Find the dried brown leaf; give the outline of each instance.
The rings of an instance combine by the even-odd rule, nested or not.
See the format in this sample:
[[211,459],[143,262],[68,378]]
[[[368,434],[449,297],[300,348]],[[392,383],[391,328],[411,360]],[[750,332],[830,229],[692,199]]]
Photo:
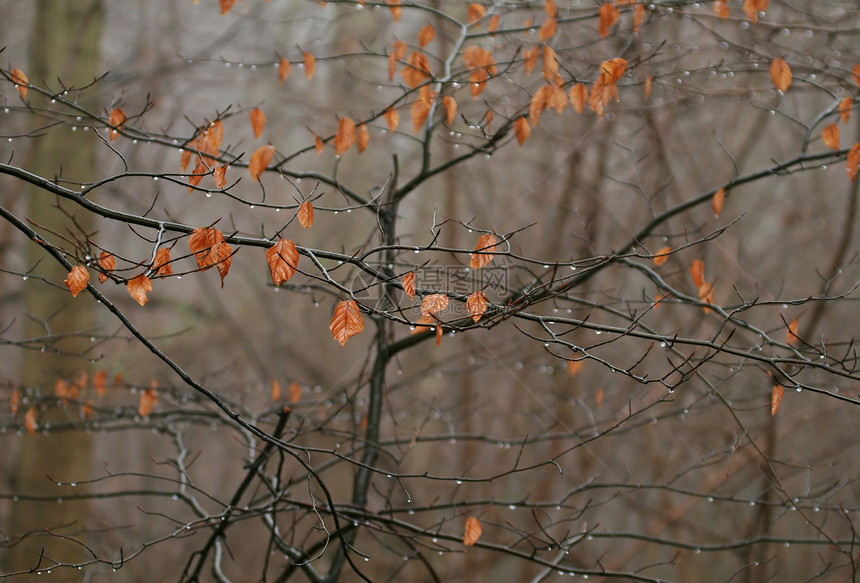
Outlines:
[[267,250],[266,257],[269,267],[272,280],[275,286],[279,286],[290,279],[296,272],[299,259],[299,254],[294,243],[288,239],[279,239],[274,245]]
[[302,202],[297,212],[297,217],[299,222],[303,228],[308,229],[313,225],[314,219],[314,209],[311,201],[307,200]]
[[343,300],[335,306],[334,314],[330,323],[329,327],[334,339],[343,347],[347,340],[351,337],[364,331],[364,324],[363,317],[357,303],[353,300]]
[[64,282],[75,298],[83,289],[85,289],[89,280],[89,273],[84,265],[75,265],[68,274]]
[[144,274],[140,274],[127,282],[127,288],[129,295],[143,307],[148,301],[147,293],[153,289],[152,283]]
[[265,145],[257,149],[251,156],[248,167],[249,172],[253,181],[257,182],[262,174],[268,166],[274,156],[275,148],[271,145]]
[[463,544],[466,546],[474,546],[479,539],[482,533],[481,525],[477,518],[468,515],[465,522],[465,528],[463,540]]

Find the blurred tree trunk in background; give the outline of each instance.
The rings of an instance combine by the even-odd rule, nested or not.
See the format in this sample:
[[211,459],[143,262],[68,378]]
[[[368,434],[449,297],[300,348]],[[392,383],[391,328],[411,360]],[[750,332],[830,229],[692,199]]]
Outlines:
[[[31,277],[25,288],[26,338],[45,337],[46,353],[35,350],[26,351],[21,363],[21,378],[24,386],[46,393],[51,392],[57,377],[84,384],[84,375],[90,376],[89,363],[78,356],[63,355],[85,351],[94,321],[92,300],[85,293],[73,300],[65,288],[59,289]],[[103,15],[102,0],[38,0],[30,38],[30,81],[39,84],[45,83],[55,91],[85,86],[100,74],[100,49]],[[37,435],[21,437],[11,479],[14,490],[36,496],[58,497],[58,488],[46,475],[58,481],[80,481],[89,478],[91,442],[88,433],[55,431],[44,434],[45,424],[61,425],[69,413],[57,407],[49,411],[40,411]],[[75,134],[73,142],[67,126],[59,126],[31,144],[29,169],[42,176],[85,182],[94,177],[96,157],[95,136],[84,142]],[[85,527],[87,508],[86,502],[67,502],[61,505],[49,505],[22,500],[12,505],[7,533],[12,537],[31,531],[45,529],[58,533],[79,532]],[[38,564],[43,549],[42,567],[47,567],[50,560],[68,561],[83,560],[87,555],[85,548],[64,544],[62,539],[41,536],[31,538],[7,553],[5,568],[12,570],[28,569]],[[29,220],[62,235],[67,235],[72,221],[57,208],[57,201],[34,187],[27,192],[26,210]],[[42,261],[31,274],[56,283],[62,282],[66,275],[53,261]],[[35,246],[27,244],[26,269],[30,269],[46,255]],[[75,216],[77,225],[89,233],[93,227],[92,217]],[[31,91],[29,103],[36,108],[48,99]],[[72,580],[72,571],[66,571],[63,581]]]

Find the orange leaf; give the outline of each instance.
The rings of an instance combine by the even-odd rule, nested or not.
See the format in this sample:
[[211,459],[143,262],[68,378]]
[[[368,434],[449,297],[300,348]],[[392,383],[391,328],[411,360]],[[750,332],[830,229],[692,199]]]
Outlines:
[[466,518],[464,535],[463,540],[463,544],[466,546],[472,546],[476,544],[482,533],[481,525],[477,518],[470,516]]
[[540,54],[539,47],[535,46],[530,49],[523,50],[523,57],[524,69],[527,75],[534,69],[537,64]]
[[546,0],[544,5],[544,9],[546,13],[550,16],[554,18],[557,16],[557,8],[555,0]]
[[21,397],[20,389],[15,389],[12,394],[10,398],[10,412],[13,416],[17,416],[19,409]]
[[301,400],[302,389],[300,385],[296,382],[292,381],[289,386],[289,399],[290,403],[295,403]]
[[517,141],[521,145],[527,140],[531,132],[531,127],[525,117],[520,117],[515,120],[514,125],[514,129]]
[[120,385],[122,381],[122,374],[120,373],[116,373],[113,378],[112,387],[113,389],[117,389]]
[[651,90],[652,90],[653,76],[648,76],[645,81],[644,88],[644,95],[646,102],[650,98]]
[[443,327],[441,323],[437,323],[435,328],[436,344],[437,347],[440,346],[443,333]]
[[838,126],[835,122],[825,127],[822,133],[822,140],[824,144],[835,151],[839,151],[840,131]]
[[487,301],[486,297],[482,291],[478,290],[468,296],[466,304],[470,316],[474,322],[478,322],[487,309]]
[[31,407],[25,415],[25,427],[28,434],[34,435],[36,430],[36,422],[37,412],[35,407]]
[[64,282],[71,292],[74,298],[84,289],[85,289],[89,280],[89,274],[84,265],[75,265],[70,271]]
[[82,411],[86,419],[91,419],[94,411],[93,408],[93,403],[91,399],[88,399],[82,406]]
[[314,132],[314,145],[317,155],[321,155],[324,150],[324,143],[322,139]]
[[255,108],[251,110],[249,114],[250,120],[253,130],[255,139],[258,139],[262,133],[266,122],[266,118],[264,114],[260,109],[255,107]]
[[231,9],[235,3],[235,0],[219,0],[220,7],[222,16],[231,10]]
[[851,74],[852,72],[852,77],[855,83],[859,86],[860,86],[860,64],[856,64],[852,67]]
[[628,63],[624,58],[616,58],[605,61],[601,64],[601,71],[599,76],[592,89],[589,99],[589,104],[596,113],[601,117],[603,116],[605,107],[613,97],[618,101],[618,95],[616,83],[623,75]]
[[417,133],[423,126],[431,109],[433,100],[435,93],[431,93],[430,88],[426,85],[421,88],[419,95],[419,99],[414,102],[411,108],[411,114],[414,133]]
[[305,76],[309,81],[314,76],[316,64],[316,60],[314,56],[308,52],[304,52],[304,62]]
[[119,108],[115,108],[110,112],[109,117],[109,123],[113,129],[110,132],[110,141],[114,140],[118,134],[117,130],[121,128],[121,127],[127,118],[124,112]]
[[538,37],[541,42],[545,42],[551,38],[555,34],[557,26],[556,18],[549,16],[544,22],[541,26],[538,33]]
[[172,266],[170,262],[170,249],[164,246],[157,251],[151,267],[155,276],[168,276],[173,274]]
[[698,287],[703,286],[705,282],[704,279],[704,265],[703,261],[698,259],[693,261],[689,269],[692,278],[694,283]]
[[102,251],[99,258],[98,264],[102,271],[98,275],[99,282],[103,283],[109,279],[108,274],[114,269],[116,265],[114,257],[106,251]]
[[343,347],[347,340],[354,335],[361,333],[364,329],[364,324],[363,317],[357,304],[354,300],[343,300],[336,305],[329,327],[335,340]]
[[488,25],[487,32],[491,33],[491,38],[495,38],[494,37],[493,33],[498,30],[499,22],[500,22],[500,18],[499,14],[495,14],[491,16],[490,21]]
[[847,156],[846,165],[847,172],[851,181],[853,182],[857,175],[860,168],[860,142],[858,142],[850,149]]
[[422,315],[426,317],[443,310],[449,305],[449,298],[444,294],[437,293],[425,296],[422,301],[421,309]]
[[603,401],[604,397],[604,390],[601,386],[601,388],[599,388],[595,396],[595,401],[596,405],[598,408],[602,408]]
[[283,84],[289,75],[291,70],[291,65],[289,61],[285,58],[281,58],[278,67],[278,74],[279,84]]
[[272,280],[275,286],[279,286],[283,283],[287,281],[295,274],[299,260],[299,254],[293,242],[287,239],[279,239],[274,245],[267,250],[266,256],[269,267]]
[[468,12],[468,21],[470,24],[475,22],[484,16],[486,12],[486,7],[480,4],[473,3],[469,5]]
[[208,168],[202,158],[203,157],[197,156],[198,161],[189,179],[189,191],[193,190],[192,186],[193,187],[198,185],[208,170]]
[[127,289],[132,298],[142,306],[143,306],[148,302],[147,293],[153,289],[152,283],[144,274],[140,274],[127,282]]
[[430,42],[436,38],[435,28],[431,24],[427,24],[420,30],[418,36],[419,46],[422,48],[426,46]]
[[497,240],[494,234],[489,233],[479,237],[476,245],[470,258],[470,269],[479,269],[492,261],[496,247]]
[[653,255],[653,264],[657,267],[664,265],[669,259],[671,250],[671,247],[666,246],[656,251]]
[[357,133],[357,146],[360,154],[366,149],[369,142],[370,137],[366,122],[362,124],[358,126]]
[[455,119],[457,111],[457,103],[451,95],[445,95],[443,98],[443,104],[446,110],[446,121],[448,125],[452,125]]
[[383,115],[389,128],[392,132],[396,130],[399,124],[399,114],[396,109],[386,109]]
[[779,409],[784,395],[784,388],[780,385],[774,385],[772,389],[771,400],[771,412],[772,416],[775,416]]
[[547,107],[549,85],[544,85],[534,94],[530,102],[529,111],[529,120],[532,126],[537,126],[542,113]]
[[715,214],[718,218],[720,215],[723,207],[725,196],[725,188],[721,188],[712,196],[712,206]]
[[636,6],[634,10],[633,23],[633,32],[637,33],[639,30],[645,14],[645,4],[641,3]]
[[435,326],[436,322],[432,316],[428,316],[422,315],[421,317],[412,328],[411,334],[415,334],[423,332]]
[[583,360],[569,360],[567,366],[567,371],[569,376],[574,377],[580,373],[583,366],[584,362]]
[[781,92],[785,93],[789,87],[792,81],[792,73],[790,68],[786,61],[781,58],[777,58],[771,63],[770,70],[771,79],[775,87]]
[[620,13],[616,6],[610,2],[606,2],[600,7],[599,14],[600,19],[599,28],[600,35],[604,38],[608,36],[610,27],[618,20]]
[[413,51],[406,60],[406,64],[401,73],[402,77],[409,87],[414,88],[420,85],[431,78],[429,64],[426,55],[419,51]]
[[221,120],[216,121],[211,123],[208,128],[204,132],[204,134],[210,147],[208,149],[200,148],[207,152],[217,156],[224,133],[223,124]]
[[846,123],[850,120],[852,107],[853,107],[853,98],[849,97],[846,97],[841,100],[838,109],[842,123]]
[[155,388],[146,388],[141,394],[138,406],[138,413],[141,417],[145,417],[149,416],[154,408],[157,404],[157,394]]
[[271,145],[266,145],[257,149],[251,156],[248,168],[250,174],[253,181],[258,181],[260,176],[267,167],[274,155],[275,148]]
[[213,177],[217,188],[222,189],[226,186],[226,172],[229,167],[225,164],[226,165],[218,166],[213,170]]
[[271,401],[276,401],[280,399],[281,395],[281,389],[280,385],[276,379],[272,379],[270,383],[270,389]]
[[396,70],[397,61],[404,58],[407,52],[407,45],[401,40],[396,40],[392,45],[392,49],[388,57],[388,64],[389,82],[393,81]]
[[222,241],[212,249],[212,258],[221,279],[221,286],[223,289],[225,277],[228,273],[232,261],[233,253],[232,249],[226,242]]
[[585,104],[588,97],[588,91],[584,84],[578,83],[572,87],[569,93],[569,96],[571,104],[577,113],[580,114],[584,111]]
[[763,12],[767,9],[768,0],[744,0],[743,8],[749,18],[753,23],[757,23],[757,17],[759,12]]
[[95,391],[98,396],[102,396],[105,394],[106,390],[107,373],[102,368],[94,374],[93,379],[93,387]]
[[796,317],[789,325],[786,332],[786,343],[790,345],[795,345],[798,341],[798,320]]
[[713,8],[715,13],[724,21],[730,14],[730,9],[728,5],[728,0],[717,0],[715,3]]
[[411,300],[415,298],[415,286],[414,284],[415,276],[414,272],[408,272],[402,279],[402,286],[404,291]]
[[554,82],[556,77],[559,64],[555,50],[552,47],[544,46],[543,51],[543,75],[547,81]]
[[336,154],[338,157],[356,142],[356,127],[354,121],[347,117],[341,117],[338,122],[338,128],[334,138],[334,143]]
[[305,201],[300,204],[297,214],[297,217],[299,222],[303,228],[308,229],[313,225],[314,219],[314,210],[311,201]]
[[214,228],[210,227],[201,227],[193,231],[189,238],[189,249],[194,255],[199,268],[204,271],[215,265],[215,260],[213,256],[213,251],[223,240],[223,236],[221,232]]
[[[182,149],[180,157],[180,169],[184,173],[189,164],[192,156],[192,152],[188,149]],[[191,141],[186,145],[190,148],[197,148],[197,139]]]
[[17,89],[20,95],[22,100],[25,99],[28,91],[27,85],[29,84],[27,76],[18,68],[11,69],[9,77]]
[[388,0],[387,3],[390,11],[392,14],[394,22],[398,21],[402,13],[402,8],[400,5],[400,0]]

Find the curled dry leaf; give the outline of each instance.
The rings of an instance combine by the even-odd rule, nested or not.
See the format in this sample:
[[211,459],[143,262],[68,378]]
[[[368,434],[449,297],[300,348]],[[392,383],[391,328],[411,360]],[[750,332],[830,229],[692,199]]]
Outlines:
[[15,85],[23,101],[26,97],[28,90],[28,78],[19,68],[12,68],[9,75],[10,79]]
[[89,274],[84,265],[75,265],[68,274],[64,282],[75,298],[83,289],[85,289],[89,280]]
[[846,169],[850,179],[853,182],[857,175],[860,168],[860,142],[854,144],[848,153],[846,163]]
[[530,48],[523,51],[523,61],[525,73],[528,74],[536,67],[538,60],[540,56],[540,50],[538,46]]
[[822,133],[822,140],[825,145],[835,151],[839,151],[840,135],[840,131],[838,126],[835,122],[825,127]]
[[291,70],[291,65],[289,61],[285,58],[281,58],[278,67],[278,74],[279,84],[283,84],[289,75]]
[[482,291],[478,290],[469,295],[466,303],[469,315],[473,320],[474,322],[478,322],[487,309],[487,299],[485,295]]
[[785,93],[789,87],[792,81],[792,73],[790,67],[783,58],[777,58],[771,63],[770,70],[771,80],[776,88],[783,93]]
[[279,383],[276,379],[272,379],[270,383],[270,388],[271,400],[274,402],[281,398],[281,388]]
[[521,145],[527,140],[530,135],[531,131],[531,127],[525,117],[520,117],[515,120],[513,125],[516,138],[519,144]]
[[653,255],[653,264],[658,267],[664,265],[668,260],[670,256],[669,254],[671,251],[671,247],[666,246],[656,251]]
[[445,108],[446,112],[446,122],[449,126],[452,125],[456,117],[457,109],[457,103],[451,95],[445,95],[443,98],[443,104]]
[[584,84],[580,83],[576,83],[570,90],[569,95],[570,102],[574,109],[580,115],[584,110],[585,105],[588,98],[588,91]]
[[546,44],[543,49],[543,74],[545,79],[553,84],[557,75],[558,67],[559,65],[557,55],[554,49]]
[[723,206],[725,198],[725,188],[721,188],[712,196],[712,206],[715,214],[718,218],[720,216]]
[[443,326],[439,323],[438,322],[435,328],[436,344],[437,347],[440,346],[443,333]]
[[102,251],[99,257],[98,263],[100,270],[98,277],[99,282],[103,283],[109,279],[108,274],[114,270],[116,266],[115,258],[108,251]]
[[249,116],[255,139],[259,138],[265,126],[266,120],[265,114],[260,109],[256,107],[250,111]]
[[557,27],[557,23],[555,17],[549,16],[544,22],[541,26],[538,32],[538,37],[541,42],[545,42],[551,38],[555,34]]
[[634,10],[633,23],[633,32],[635,33],[639,32],[641,25],[645,15],[645,3],[641,3],[636,6]]
[[194,256],[200,270],[207,270],[215,264],[217,252],[213,253],[216,248],[223,240],[223,234],[218,230],[212,227],[201,227],[193,231],[189,238],[189,249]]
[[112,141],[118,136],[118,131],[126,120],[126,115],[121,108],[114,108],[109,115],[109,123],[112,128],[110,132],[110,141]]
[[644,96],[646,101],[649,100],[652,88],[653,76],[648,76],[645,81],[644,86]]
[[482,533],[482,528],[480,523],[477,518],[470,516],[466,518],[464,535],[463,540],[463,544],[466,546],[474,546],[479,539]]
[[299,222],[303,228],[308,229],[313,225],[314,219],[314,210],[311,201],[305,201],[301,203],[297,212],[297,217]]
[[314,145],[317,155],[321,155],[324,150],[324,142],[320,136],[313,132],[314,138]]
[[93,387],[95,391],[98,396],[102,396],[106,393],[107,385],[107,374],[105,370],[101,369],[94,374],[93,379]]
[[780,385],[775,385],[772,387],[771,402],[771,412],[772,416],[775,416],[779,409],[784,395],[784,388]]
[[370,137],[368,128],[366,123],[362,123],[362,124],[358,126],[357,133],[357,146],[360,154],[366,149],[369,142]]
[[334,138],[334,145],[337,157],[339,156],[353,145],[357,139],[355,122],[350,117],[341,117],[338,122],[338,128]]
[[415,287],[414,283],[415,279],[415,272],[408,272],[402,279],[402,286],[404,291],[411,300],[415,298]]
[[226,185],[226,172],[229,166],[225,165],[218,166],[214,169],[213,176],[215,184],[218,189],[223,189]]
[[270,145],[266,145],[257,149],[251,156],[248,168],[250,174],[253,181],[258,181],[260,176],[270,163],[274,155],[274,146]]
[[144,274],[140,274],[127,282],[127,289],[131,297],[143,307],[148,301],[147,293],[152,291],[153,287],[151,282]]
[[173,273],[170,255],[170,248],[164,247],[157,251],[152,264],[152,270],[154,271],[154,275],[162,277],[172,275]]
[[231,247],[226,242],[222,241],[212,249],[212,258],[221,279],[221,286],[223,289],[224,283],[224,279],[228,273],[232,261],[232,257],[234,253]]
[[546,13],[550,16],[554,18],[557,16],[557,8],[555,0],[546,0],[544,4],[544,9]]
[[363,317],[357,304],[354,300],[343,300],[336,305],[329,327],[334,339],[343,347],[347,340],[351,337],[364,331],[364,324]]
[[389,75],[388,78],[389,82],[393,82],[395,73],[396,73],[397,61],[404,58],[407,52],[407,44],[401,40],[396,40],[392,45],[392,49],[388,55],[388,71]]
[[299,260],[299,254],[294,243],[290,240],[286,239],[279,239],[274,245],[267,250],[266,257],[269,267],[272,280],[275,286],[279,286],[291,278],[295,274]]
[[148,417],[151,413],[157,404],[157,395],[155,387],[151,387],[144,390],[141,394],[138,407],[138,414],[142,417]]
[[497,239],[493,233],[489,233],[479,237],[476,246],[471,254],[470,261],[470,269],[479,269],[492,261],[496,247]]
[[714,5],[713,9],[717,16],[724,20],[730,15],[730,9],[728,5],[728,0],[717,0]]
[[689,269],[692,278],[694,283],[697,287],[701,287],[705,283],[704,278],[704,265],[703,261],[698,259],[693,261]]
[[415,88],[431,78],[429,62],[426,56],[423,52],[417,50],[412,52],[406,60],[406,64],[401,73],[404,80],[410,88]]
[[298,382],[292,381],[289,386],[289,403],[298,403],[301,399],[302,389]]
[[314,56],[308,52],[304,52],[303,63],[305,71],[305,75],[308,80],[312,79],[314,75],[316,66],[316,60]]
[[449,305],[449,298],[444,294],[437,293],[425,296],[422,301],[421,309],[422,315],[426,317],[443,310]]
[[490,35],[491,39],[496,37],[491,33],[493,33],[498,30],[500,19],[500,14],[493,14],[490,19],[487,29],[487,31]]
[[599,34],[604,38],[608,36],[610,28],[620,17],[620,13],[617,7],[611,2],[606,2],[601,7],[599,11]]
[[413,104],[411,108],[411,114],[413,125],[413,131],[417,134],[422,128],[431,110],[435,93],[430,91],[429,86],[424,85],[419,92],[419,98]]
[[25,429],[29,435],[34,435],[36,431],[36,424],[37,412],[35,407],[31,407],[25,415]]

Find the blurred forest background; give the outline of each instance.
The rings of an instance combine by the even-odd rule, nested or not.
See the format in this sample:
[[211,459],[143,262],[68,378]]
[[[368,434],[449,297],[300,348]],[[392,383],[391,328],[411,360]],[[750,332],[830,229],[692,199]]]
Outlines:
[[[66,581],[216,580],[225,581],[562,581],[857,581],[860,504],[856,332],[860,329],[857,188],[846,172],[846,156],[857,138],[860,7],[856,1],[764,2],[618,2],[619,18],[601,35],[602,2],[558,0],[555,17],[546,2],[490,2],[470,25],[470,2],[404,2],[398,20],[384,3],[243,0],[225,13],[214,0],[1,1],[0,204],[8,213],[0,227],[0,579]],[[545,81],[541,63],[526,75],[525,50],[553,46],[565,95],[580,81],[590,92],[606,60],[623,56],[628,67],[605,113],[546,110],[521,146],[512,127]],[[402,78],[405,57],[389,81],[389,55],[397,39],[430,56],[431,90],[456,97],[459,112],[450,124],[440,102],[417,133],[410,116],[418,94]],[[90,282],[185,374],[171,368],[90,292],[73,298],[63,283],[69,269],[25,237],[12,215],[90,268]],[[230,163],[225,190],[214,188],[211,175],[190,191],[179,149],[216,118],[225,126],[219,163]],[[199,273],[186,247],[189,229],[212,225],[237,241],[223,288],[215,270]],[[277,233],[319,256],[301,255],[298,274],[278,288],[272,286],[262,244]],[[419,295],[450,293],[439,347],[433,332],[412,333],[422,314],[398,284],[412,270]],[[172,248],[174,276],[155,279],[144,308],[128,296],[123,282],[148,267],[158,243]],[[327,326],[346,288],[363,308],[365,330],[340,347]],[[461,53],[470,44],[492,51],[498,71],[474,99]],[[187,231],[166,231],[101,213],[14,170],[31,172],[121,214],[190,226]],[[368,149],[335,155],[332,139],[343,116],[368,123]],[[252,181],[245,167],[255,149],[272,144],[279,169]],[[499,240],[494,260],[480,270],[466,270],[479,235],[493,232]],[[492,309],[472,326],[463,299],[482,284]],[[116,256],[118,280],[97,284],[95,258],[102,249]],[[108,113],[119,106],[128,117],[126,130],[109,142]],[[770,66],[784,58],[794,75],[789,88],[778,90]],[[315,223],[304,230],[294,217],[302,200],[313,200]],[[463,545],[466,517],[477,518],[483,529],[476,545]],[[32,88],[24,101],[9,76],[12,67],[26,72]],[[701,259],[712,298],[691,279],[690,265]],[[266,114],[262,136],[255,138],[247,114],[256,107]],[[381,114],[391,106],[400,112],[400,127],[393,132]],[[835,149],[820,136],[834,122],[842,131]],[[556,19],[558,31],[541,41],[541,24]],[[422,49],[417,39],[428,24],[437,35]],[[305,75],[305,52],[317,59],[312,79]],[[155,408],[143,415],[141,399],[155,395]],[[712,196],[722,188],[727,196],[716,213]],[[327,140],[322,155],[313,150],[315,134]],[[773,415],[775,384],[786,390]],[[390,226],[378,209],[397,209]],[[376,280],[360,263],[392,278]],[[282,84],[282,57],[293,67]],[[242,421],[276,439],[268,442]]]

